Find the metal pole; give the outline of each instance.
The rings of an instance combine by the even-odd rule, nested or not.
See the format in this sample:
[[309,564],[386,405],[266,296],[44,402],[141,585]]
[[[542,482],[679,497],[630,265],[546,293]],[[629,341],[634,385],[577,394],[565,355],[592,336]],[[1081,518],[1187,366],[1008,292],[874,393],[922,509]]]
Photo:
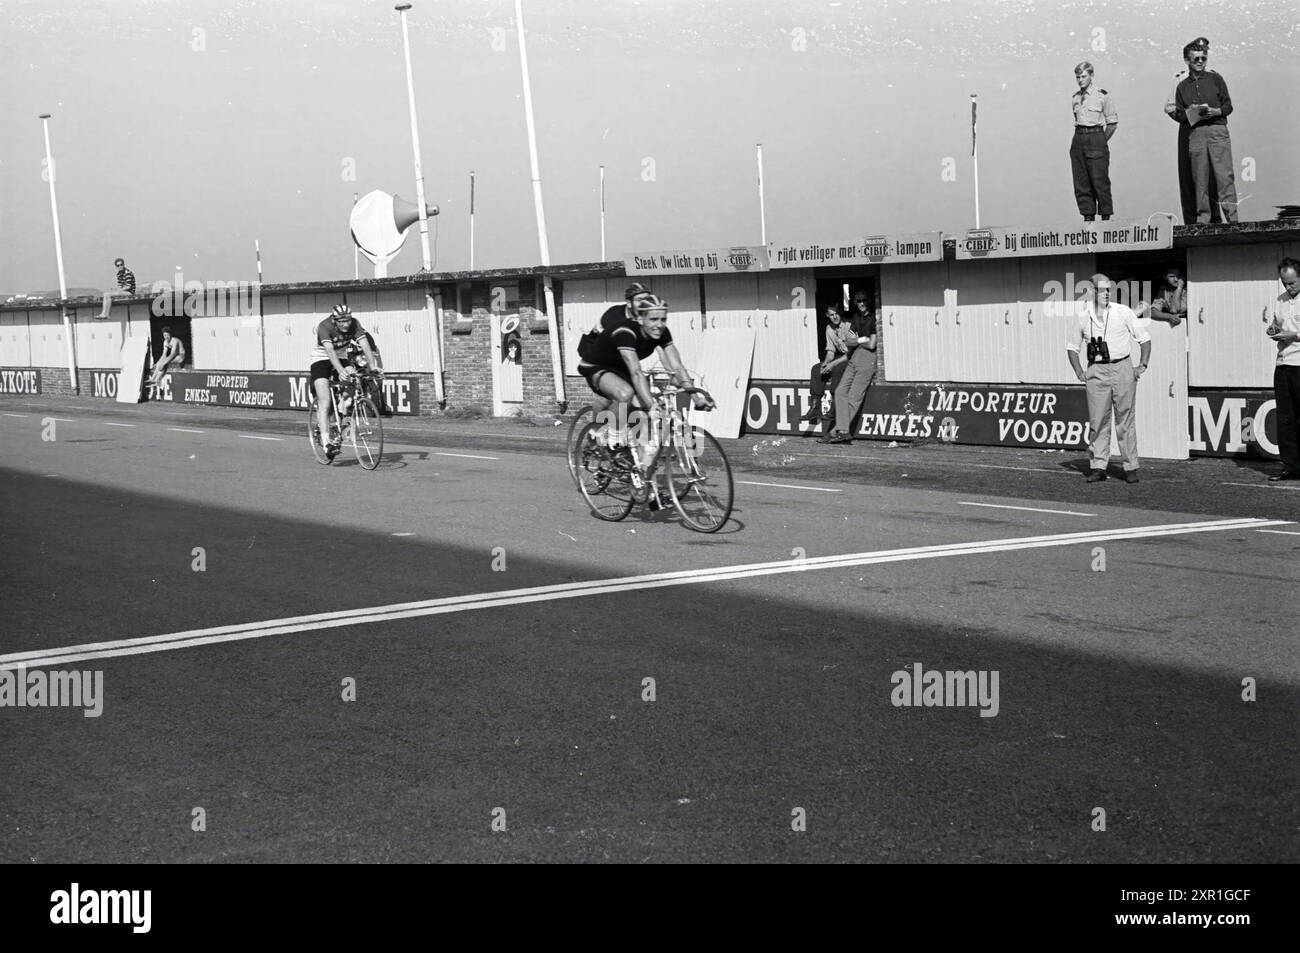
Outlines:
[[255,252],[257,269],[258,281],[259,287],[263,281],[262,263],[260,255],[260,241],[255,238]]
[[[395,6],[401,20],[408,95],[409,115],[411,127],[423,268],[424,273],[432,271],[432,262],[429,239],[425,191],[420,157],[421,153],[418,128],[406,11],[411,8],[411,3],[402,3]],[[435,395],[439,405],[445,405],[441,333],[434,301],[426,285],[425,292],[425,310],[433,332],[435,375]]]
[[606,261],[606,236],[605,205],[605,168],[602,164],[600,167],[600,212],[601,262]]
[[975,218],[975,228],[979,228],[980,224],[979,184],[976,130],[976,94],[971,93],[972,113],[972,148]]
[[761,244],[767,246],[766,232],[764,190],[762,144],[756,144],[757,156],[758,180],[758,191],[760,214]]
[[474,223],[475,205],[475,173],[471,169],[470,176],[470,195],[469,218],[469,270],[474,271],[475,237]]
[[423,270],[430,271],[432,267],[425,199],[424,181],[421,165],[421,153],[416,110],[412,68],[406,12],[411,8],[411,3],[401,3],[394,8],[400,13],[402,29],[408,96],[409,114],[412,136],[414,163],[420,230]]
[[[530,80],[528,70],[522,0],[516,0],[516,21],[519,46],[525,114],[529,148],[531,175],[537,224],[541,265],[550,266],[550,259],[540,178]],[[543,275],[543,284],[550,340],[555,397],[562,410],[566,405],[552,278],[548,275]]]
[[[354,280],[359,280],[359,252],[358,247],[354,240],[353,244],[354,248]],[[358,193],[354,192],[354,208],[358,200]]]
[[40,114],[42,120],[46,152],[46,167],[48,175],[60,293],[60,307],[64,326],[71,388],[73,393],[79,393],[79,385],[75,357],[73,333],[66,305],[67,294],[65,273],[55,185],[56,171],[52,154],[48,122],[52,114]]

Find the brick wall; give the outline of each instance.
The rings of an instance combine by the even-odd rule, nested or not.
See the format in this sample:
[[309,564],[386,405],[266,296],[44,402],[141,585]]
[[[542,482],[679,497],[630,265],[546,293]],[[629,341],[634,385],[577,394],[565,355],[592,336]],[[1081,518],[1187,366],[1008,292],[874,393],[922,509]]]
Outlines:
[[70,385],[71,379],[68,369],[65,365],[64,367],[39,367],[40,375],[41,393],[68,396],[74,393]]
[[[548,332],[543,291],[540,281],[524,279],[518,282],[518,300],[492,292],[501,283],[475,282],[461,286],[459,295],[449,288],[443,291],[444,311],[443,345],[447,407],[451,410],[475,407],[490,415],[493,405],[492,374],[491,308],[497,305],[500,323],[518,317],[522,357],[523,415],[548,416],[558,413],[552,374],[551,337]],[[431,377],[421,383],[421,398],[432,413],[438,413]]]

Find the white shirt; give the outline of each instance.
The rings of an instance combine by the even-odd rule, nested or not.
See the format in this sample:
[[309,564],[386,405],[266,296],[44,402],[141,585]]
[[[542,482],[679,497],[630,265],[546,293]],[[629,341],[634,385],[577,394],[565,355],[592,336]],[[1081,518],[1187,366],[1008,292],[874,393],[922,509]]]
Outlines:
[[1149,333],[1139,323],[1134,312],[1124,304],[1111,303],[1101,316],[1095,312],[1094,301],[1088,299],[1080,310],[1076,323],[1067,341],[1067,350],[1086,354],[1088,341],[1094,337],[1103,337],[1108,346],[1111,362],[1131,355],[1135,345],[1145,343],[1151,340]]
[[[1293,333],[1300,333],[1300,296],[1293,297],[1287,292],[1283,292],[1278,299],[1276,316],[1283,330]],[[1300,342],[1292,342],[1287,345],[1276,341],[1278,348],[1277,366],[1300,366]]]

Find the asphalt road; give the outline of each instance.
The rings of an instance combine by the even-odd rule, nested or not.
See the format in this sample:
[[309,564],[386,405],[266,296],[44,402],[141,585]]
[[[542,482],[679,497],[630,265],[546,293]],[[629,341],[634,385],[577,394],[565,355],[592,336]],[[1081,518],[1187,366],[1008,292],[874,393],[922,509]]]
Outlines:
[[[1294,809],[1300,786],[1294,754],[1300,695],[1299,611],[1300,492],[1265,483],[1259,469],[1223,461],[1145,464],[1143,484],[1085,486],[1073,456],[937,446],[825,448],[761,437],[728,443],[738,479],[735,522],[712,538],[689,532],[668,513],[603,524],[588,515],[563,466],[561,426],[391,419],[385,463],[375,472],[311,460],[301,414],[38,399],[0,403],[0,595],[4,608],[0,666],[103,672],[103,710],[0,707],[0,861],[762,861],[1293,862],[1300,858]],[[997,672],[996,715],[981,717],[980,706],[895,706],[895,671]],[[1255,679],[1257,700],[1242,701],[1245,678]]]

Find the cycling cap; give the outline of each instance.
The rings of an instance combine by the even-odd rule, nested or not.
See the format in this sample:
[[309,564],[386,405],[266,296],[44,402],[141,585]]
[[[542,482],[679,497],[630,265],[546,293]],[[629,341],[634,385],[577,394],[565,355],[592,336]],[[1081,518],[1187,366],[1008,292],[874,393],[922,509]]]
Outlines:
[[638,282],[630,285],[625,291],[625,299],[630,301],[633,298],[639,295],[650,294],[649,288],[643,284]]
[[635,315],[640,316],[656,311],[665,312],[669,309],[666,301],[653,294],[647,292],[632,302],[632,310]]

